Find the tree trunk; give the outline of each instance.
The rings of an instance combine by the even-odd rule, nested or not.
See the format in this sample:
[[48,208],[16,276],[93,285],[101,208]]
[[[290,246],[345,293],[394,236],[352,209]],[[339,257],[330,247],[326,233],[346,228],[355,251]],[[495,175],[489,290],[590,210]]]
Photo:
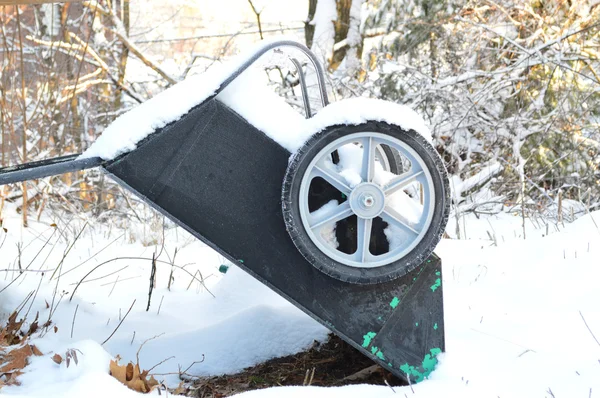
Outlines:
[[[336,0],[337,19],[334,23],[334,29],[335,33],[334,38],[334,43],[339,43],[347,38],[350,25],[350,12],[352,5],[352,0]],[[329,66],[331,70],[336,70],[339,66],[345,57],[349,46],[342,46],[334,52]]]
[[[118,69],[118,82],[121,87],[124,83],[125,75],[126,73],[127,61],[129,54],[129,48],[123,43],[122,47],[122,51],[120,57]],[[121,19],[127,36],[129,36],[130,30],[130,0],[121,0],[121,10],[120,8]],[[122,89],[116,89],[115,109],[120,109],[121,103]]]
[[315,26],[311,23],[315,15],[318,0],[309,0],[309,7],[308,14],[307,18],[305,22],[305,38],[307,48],[312,48],[313,40],[314,38]]

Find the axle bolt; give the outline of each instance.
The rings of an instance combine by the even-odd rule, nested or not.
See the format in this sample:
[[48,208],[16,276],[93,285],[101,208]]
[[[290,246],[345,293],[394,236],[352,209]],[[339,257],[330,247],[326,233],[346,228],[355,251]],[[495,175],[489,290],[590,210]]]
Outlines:
[[367,195],[363,197],[363,205],[368,208],[372,207],[374,205],[375,201],[375,200],[372,195]]

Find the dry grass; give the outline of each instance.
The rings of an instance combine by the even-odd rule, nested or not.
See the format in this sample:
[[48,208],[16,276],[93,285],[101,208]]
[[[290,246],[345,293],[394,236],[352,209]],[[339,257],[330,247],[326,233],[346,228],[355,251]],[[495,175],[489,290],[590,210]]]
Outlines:
[[[368,372],[360,372],[368,368],[372,368],[375,363],[335,335],[331,335],[329,340],[323,344],[316,343],[311,349],[295,355],[273,359],[253,367],[246,369],[238,374],[215,377],[199,378],[186,390],[187,396],[202,398],[222,398],[246,391],[278,386],[308,385],[319,386],[339,386],[351,384],[368,384],[397,386],[406,384],[382,368],[377,366]],[[358,372],[365,373],[361,376],[354,377]]]

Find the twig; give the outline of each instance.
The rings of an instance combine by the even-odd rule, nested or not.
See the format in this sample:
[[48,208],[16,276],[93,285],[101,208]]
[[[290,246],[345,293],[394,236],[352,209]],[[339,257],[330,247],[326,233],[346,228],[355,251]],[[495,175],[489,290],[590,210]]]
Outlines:
[[[203,39],[221,38],[226,37],[228,38],[235,35],[250,35],[260,33],[257,29],[252,31],[242,32],[227,33],[207,35],[192,36],[175,38],[150,39],[144,40],[136,40],[135,43],[153,43],[168,42],[187,41]],[[289,28],[281,28],[265,29],[261,31],[264,33],[279,32],[281,33],[287,31],[296,31],[303,30],[305,27],[291,27]]]
[[162,305],[164,297],[164,295],[163,295],[160,302],[157,313],[158,316],[160,313],[160,312]]
[[16,310],[17,314],[20,313],[27,303],[31,298],[34,295],[35,291],[31,291],[22,302],[18,305]]
[[[172,265],[171,269],[169,276],[168,285],[167,287],[170,292],[171,289],[171,285],[173,281],[173,276],[174,268]],[[177,248],[175,248],[173,259],[171,261],[172,264],[174,263],[176,258],[177,252]]]
[[26,319],[36,298],[41,285],[41,283],[44,277],[44,273],[42,272],[37,288],[36,287],[35,293],[31,302],[25,315],[25,317]]
[[313,384],[312,383],[314,378],[316,368],[314,366],[312,369],[310,378],[308,384],[309,386]]
[[202,355],[202,360],[192,362],[185,370],[181,370],[181,366],[179,365],[178,364],[179,369],[177,373],[172,372],[168,373],[153,373],[154,376],[176,375],[178,375],[180,379],[184,380],[182,376],[186,376],[190,379],[198,378],[198,376],[191,375],[187,373],[192,366],[198,363],[202,363],[205,359],[204,355]]
[[[87,273],[78,283],[74,289],[69,300],[71,301],[73,299],[74,295],[78,288],[89,275],[102,266],[114,261],[121,260],[153,260],[149,258],[139,257],[117,257],[112,259],[111,259],[99,264]],[[169,264],[174,266],[182,270],[190,275],[194,278],[196,277],[193,275],[183,267],[181,266],[171,264],[168,262],[160,260],[155,260],[156,262],[161,263]]]
[[192,278],[189,283],[187,288],[186,291],[190,288],[194,280],[194,279],[198,279],[196,277],[196,275],[199,271],[197,270],[192,276]]
[[132,304],[129,309],[125,315],[121,320],[117,326],[107,339],[103,342],[100,344],[103,345],[110,340],[111,337],[113,336],[124,321],[132,309],[136,301],[135,298]]
[[[395,394],[396,392],[392,386],[391,386],[387,380],[387,379],[384,378],[384,380],[383,378],[384,382],[394,393]],[[411,388],[412,390],[412,385]],[[413,392],[414,394],[414,391]]]
[[[106,278],[110,276],[118,273],[129,267],[128,265],[125,266],[117,270],[103,276],[92,279],[87,280],[84,282],[82,283],[87,283],[99,280]],[[72,283],[69,285],[75,285],[78,283]]]
[[99,285],[102,287],[107,286],[111,284],[115,285],[118,283],[120,283],[128,280],[140,278],[142,276],[140,275],[136,275],[138,276],[134,276],[122,279],[117,280],[114,282],[110,282]]
[[413,394],[414,394],[414,390],[412,386],[412,383],[410,378],[410,374],[406,373],[406,377],[409,384],[409,386]]
[[[21,277],[25,272],[26,271],[31,272],[35,272],[33,271],[29,271],[29,267],[31,266],[33,262],[30,262],[27,267],[14,278],[11,282],[7,284],[4,288],[0,289],[0,293],[1,293],[7,289]],[[54,234],[54,233],[48,238],[47,242],[51,239]],[[53,250],[56,245],[54,245],[51,250]],[[7,272],[13,270],[6,270]],[[0,270],[0,271],[4,271],[5,270]],[[5,238],[6,240],[6,235]],[[25,248],[27,247],[26,245]]]
[[148,373],[158,366],[162,364],[171,359],[175,358],[175,356],[171,356],[171,357],[165,359],[161,361],[146,371],[148,372]]
[[[50,278],[52,280],[54,277],[57,271],[61,270],[63,264],[66,258],[75,244],[78,240],[88,224],[88,222],[86,222],[83,226],[82,228],[76,236],[72,243],[65,252],[59,264],[53,273]],[[57,279],[60,279],[60,275],[59,273],[59,278]]]
[[75,321],[79,305],[78,303],[77,305],[74,314],[72,322],[71,332],[70,335],[71,339],[73,338],[73,334]]
[[150,280],[149,290],[147,307],[146,310],[148,313],[151,304],[151,300],[152,294],[154,287],[154,283],[156,272],[156,260],[155,255],[153,252]]
[[263,40],[264,39],[263,34],[261,20],[261,14],[263,10],[259,11],[257,10],[252,1],[253,0],[248,0],[249,3],[252,9],[252,10],[256,16],[258,28],[259,35],[261,40]]
[[110,297],[115,288],[120,276],[121,275],[117,275],[117,277],[112,287],[110,292],[109,293],[108,297]]
[[587,323],[581,311],[579,311],[581,317],[585,325],[592,336],[598,345],[600,346],[600,343],[596,337]]
[[67,271],[64,272],[60,275],[65,275],[85,264],[92,259],[102,252],[118,240],[123,237],[124,234],[122,234],[119,236],[93,255],[81,263]]
[[139,365],[139,354],[146,343],[150,341],[160,337],[164,335],[165,334],[164,332],[160,334],[147,339],[141,344],[137,352],[136,353],[136,361]]

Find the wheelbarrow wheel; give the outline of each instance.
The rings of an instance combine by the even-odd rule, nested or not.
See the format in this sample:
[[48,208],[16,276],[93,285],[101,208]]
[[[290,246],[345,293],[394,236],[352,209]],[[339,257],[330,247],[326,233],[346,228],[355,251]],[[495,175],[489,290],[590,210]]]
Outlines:
[[395,174],[401,174],[404,169],[403,161],[401,156],[398,151],[395,151],[387,145],[383,144],[377,148],[382,154],[381,159],[382,165],[384,169],[391,172]]
[[428,258],[441,238],[447,223],[450,203],[448,178],[442,160],[429,142],[414,130],[405,130],[398,126],[373,121],[356,126],[332,126],[313,136],[293,155],[285,175],[282,193],[282,206],[286,228],[298,250],[317,269],[338,280],[360,284],[371,284],[393,280],[408,273]]

